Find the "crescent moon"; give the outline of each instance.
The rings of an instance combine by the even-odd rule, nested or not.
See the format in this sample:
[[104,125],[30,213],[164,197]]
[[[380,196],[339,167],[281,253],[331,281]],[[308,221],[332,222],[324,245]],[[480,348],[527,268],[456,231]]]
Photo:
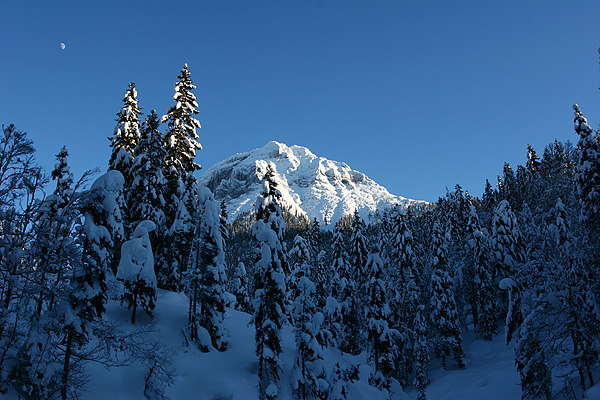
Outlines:
[[63,50],[65,50],[66,46],[64,42],[63,44],[61,41],[60,46],[60,48]]

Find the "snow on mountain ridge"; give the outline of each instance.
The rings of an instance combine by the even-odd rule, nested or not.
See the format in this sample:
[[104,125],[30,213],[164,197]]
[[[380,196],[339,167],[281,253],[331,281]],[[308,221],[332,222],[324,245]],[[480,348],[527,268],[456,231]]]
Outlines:
[[276,181],[282,194],[282,203],[298,215],[306,215],[311,219],[316,218],[322,223],[326,220],[335,222],[344,215],[358,209],[362,217],[366,218],[369,213],[397,204],[406,206],[417,201],[390,194],[384,187],[378,184],[362,173],[351,169],[346,163],[329,160],[315,155],[308,148],[296,145],[290,146],[272,140],[263,147],[248,152],[236,154],[216,164],[205,172],[199,179],[201,184],[211,188],[217,200],[224,200],[230,220],[234,219],[239,213],[251,210],[260,191],[260,182],[266,171],[268,163],[272,162],[275,166]]

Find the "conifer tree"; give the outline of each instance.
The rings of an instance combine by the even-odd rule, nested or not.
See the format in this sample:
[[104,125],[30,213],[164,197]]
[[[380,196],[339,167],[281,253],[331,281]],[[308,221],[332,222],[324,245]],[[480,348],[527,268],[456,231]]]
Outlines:
[[470,236],[467,242],[467,253],[472,261],[473,280],[472,301],[472,310],[474,323],[482,337],[486,340],[491,340],[497,332],[497,323],[496,308],[493,272],[492,268],[493,266],[490,254],[487,232],[482,230],[475,207],[471,205],[467,231]]
[[138,306],[152,318],[156,302],[156,292],[157,282],[154,270],[154,258],[150,240],[149,233],[155,230],[156,226],[153,221],[146,220],[140,222],[137,226],[132,236],[132,239],[124,242],[122,246],[121,257],[116,277],[124,282],[125,290],[123,296],[123,300],[127,302],[128,309],[132,310],[131,323],[135,325],[136,319],[136,313]]
[[517,183],[515,175],[510,165],[505,162],[503,169],[503,177],[499,184],[499,192],[500,198],[506,200],[511,204],[517,204]]
[[413,329],[413,323],[417,307],[421,303],[418,277],[420,273],[417,268],[417,263],[414,251],[414,238],[409,224],[410,212],[403,216],[397,207],[392,213],[390,239],[391,247],[390,264],[392,268],[392,274],[397,275],[397,283],[390,288],[390,292],[395,294],[390,299],[390,307],[392,312],[390,319],[393,328],[401,332],[397,337],[397,356],[395,361],[397,376],[401,383],[407,382],[412,356],[409,343],[410,333]]
[[551,399],[552,376],[550,369],[546,362],[545,349],[534,326],[537,323],[538,313],[534,310],[526,320],[521,328],[521,334],[515,348],[515,363],[520,374],[521,380],[522,400],[534,400]]
[[598,357],[600,349],[598,341],[593,339],[596,332],[600,331],[600,321],[596,311],[597,305],[592,292],[590,271],[585,268],[580,253],[575,248],[575,238],[570,230],[564,206],[560,197],[554,209],[557,231],[557,244],[559,251],[559,262],[562,267],[560,271],[560,289],[557,294],[562,303],[563,329],[559,335],[564,338],[568,338],[572,343],[571,363],[578,371],[580,378],[580,384],[583,389],[594,385],[592,370],[598,363]]
[[581,219],[589,226],[597,226],[600,212],[600,145],[591,128],[588,124],[577,104],[572,106],[575,112],[575,131],[579,136],[579,140],[577,144],[578,158],[575,179],[577,191],[581,207]]
[[165,231],[164,239],[169,245],[163,247],[162,254],[158,254],[163,265],[158,276],[162,287],[175,291],[183,288],[183,276],[190,261],[190,257],[192,253],[191,249],[194,238],[194,231],[198,228],[198,224],[200,220],[198,214],[200,205],[198,201],[198,193],[199,187],[196,177],[191,173],[187,173],[183,179],[177,179],[177,192],[170,198],[173,202],[171,207],[176,207],[175,216],[169,229]]
[[446,357],[452,352],[458,364],[459,368],[463,368],[464,353],[462,347],[462,339],[461,330],[455,303],[452,281],[449,274],[446,263],[447,261],[448,241],[441,228],[438,222],[435,222],[433,230],[433,236],[432,240],[433,250],[432,264],[433,272],[431,284],[431,319],[434,330],[434,348],[436,356],[441,359],[443,368],[446,369]]
[[65,262],[64,255],[65,248],[73,244],[71,234],[74,222],[74,215],[76,211],[72,205],[72,200],[74,193],[74,185],[73,176],[67,163],[68,151],[64,146],[56,156],[57,162],[51,174],[52,179],[57,181],[55,191],[41,203],[37,219],[36,246],[39,253],[39,262],[36,269],[41,271],[56,272],[60,280],[67,265],[59,265],[61,261]]
[[115,170],[111,170],[97,179],[92,186],[82,209],[85,219],[83,230],[85,237],[83,244],[84,263],[89,264],[91,270],[98,271],[98,274],[104,276],[109,267],[116,274],[116,267],[120,258],[120,244],[123,239],[123,227],[119,199],[124,182],[122,174]]
[[342,278],[348,269],[348,255],[345,248],[345,244],[343,236],[338,224],[336,223],[334,228],[332,244],[332,267],[331,265],[332,276],[329,285],[328,297],[326,298],[324,311],[325,317],[325,326],[332,336],[329,344],[334,347],[340,348],[343,334],[341,297],[343,290],[341,290],[345,285],[348,279]]
[[274,165],[269,164],[263,182],[263,190],[256,202],[256,220],[252,228],[252,234],[256,242],[255,255],[255,292],[254,307],[255,311],[253,320],[256,331],[256,351],[258,358],[259,398],[264,399],[276,399],[280,393],[279,383],[281,344],[281,329],[284,318],[283,312],[286,288],[285,283],[285,272],[287,268],[287,254],[283,238],[285,227],[279,202],[281,198],[275,179]]
[[157,113],[153,109],[142,125],[141,139],[134,151],[134,158],[130,173],[132,180],[129,196],[130,210],[129,221],[136,222],[147,220],[154,222],[156,229],[150,238],[155,260],[155,274],[167,269],[165,262],[162,258],[166,244],[164,239],[166,218],[164,212],[166,205],[164,195],[166,184],[166,180],[163,173],[165,151],[162,145],[162,138],[158,128],[160,124]]
[[64,351],[61,384],[61,396],[63,400],[67,399],[70,377],[72,373],[71,359],[77,347],[87,343],[91,332],[91,323],[101,317],[105,311],[105,305],[107,298],[106,274],[112,262],[113,237],[118,233],[122,234],[122,225],[118,223],[120,211],[118,205],[117,196],[122,188],[124,181],[122,174],[115,170],[110,170],[95,181],[82,208],[85,219],[83,227],[83,259],[75,265],[70,283],[69,297],[60,308],[59,313],[65,335],[64,342]]
[[166,288],[177,289],[191,249],[191,235],[195,229],[190,222],[194,220],[194,201],[189,192],[196,190],[193,172],[200,169],[200,165],[194,161],[196,151],[202,148],[196,130],[201,127],[199,121],[193,117],[198,114],[196,98],[192,91],[196,88],[191,79],[191,75],[185,63],[175,85],[175,92],[173,99],[176,104],[169,107],[166,113],[161,119],[161,123],[167,123],[167,128],[163,137],[163,146],[166,152],[164,173],[167,181],[164,197],[167,205],[165,210],[166,222],[168,231],[166,240],[171,244],[161,257],[161,261],[170,267],[170,271],[166,271],[165,277],[158,277],[166,282]]
[[293,304],[299,293],[299,282],[301,278],[306,276],[310,277],[312,270],[312,265],[310,265],[311,255],[308,241],[298,234],[294,238],[293,246],[288,253],[290,268],[290,273],[286,278],[286,311],[293,326],[296,326],[296,323],[293,311]]
[[176,104],[169,107],[166,114],[162,117],[161,122],[166,123],[168,127],[165,133],[165,140],[167,152],[166,159],[166,164],[168,169],[167,174],[170,180],[178,176],[183,178],[184,173],[188,172],[192,172],[200,169],[200,165],[194,162],[196,151],[202,149],[196,129],[201,127],[199,121],[193,117],[198,114],[196,98],[192,91],[196,88],[191,79],[191,74],[188,70],[187,64],[184,64],[175,86],[175,94],[173,98]]
[[527,147],[527,156],[526,169],[532,174],[530,175],[535,175],[540,172],[539,171],[541,165],[540,158],[532,147],[532,146],[528,144]]
[[[117,115],[117,124],[114,131],[113,137],[109,138],[112,150],[109,162],[109,170],[117,170],[124,176],[123,196],[119,198],[119,205],[123,212],[124,218],[124,233],[129,238],[134,228],[132,224],[136,223],[129,218],[130,214],[130,210],[133,204],[128,198],[133,178],[130,174],[133,162],[135,148],[141,139],[140,124],[139,115],[142,115],[137,96],[137,92],[134,82],[131,82],[123,100],[124,105]],[[120,246],[120,242],[115,244]]]
[[417,306],[421,303],[418,277],[420,274],[414,250],[414,239],[409,223],[410,214],[403,216],[398,211],[393,221],[391,240],[393,246],[392,253],[392,262],[395,262],[396,267],[400,275],[400,292],[401,310],[399,310],[399,319],[402,321],[413,321]]
[[251,312],[251,306],[249,294],[247,274],[246,269],[244,263],[240,261],[235,268],[233,282],[232,281],[233,293],[236,298],[236,304],[235,308],[240,311],[247,312]]
[[142,114],[139,105],[135,83],[131,82],[123,99],[124,105],[117,115],[117,125],[114,131],[114,136],[110,138],[112,151],[109,163],[109,169],[113,169],[119,171],[124,176],[127,189],[130,182],[129,173],[133,159],[134,150],[141,137],[139,115]]
[[493,222],[492,245],[496,265],[495,272],[496,277],[505,277],[510,276],[516,273],[520,264],[524,262],[524,255],[521,240],[521,236],[516,217],[511,208],[508,200],[501,200],[494,211]]
[[313,265],[316,265],[316,260],[321,250],[322,246],[322,234],[320,226],[318,221],[315,217],[311,226],[307,233],[307,239],[308,243],[313,259],[310,260]]
[[414,323],[414,366],[413,368],[415,376],[415,388],[420,392],[416,400],[426,400],[426,386],[429,382],[428,373],[430,359],[429,354],[429,348],[427,342],[427,327],[425,319],[422,314],[425,306],[421,305],[417,308]]
[[208,351],[210,344],[219,351],[225,351],[227,344],[224,324],[225,302],[224,296],[225,270],[224,240],[221,235],[220,222],[220,205],[208,188],[203,188],[198,193],[201,213],[198,217],[199,223],[192,248],[192,256],[185,272],[187,290],[190,301],[189,320],[190,336],[193,340],[197,340],[200,347],[203,351]]
[[366,268],[366,264],[369,252],[365,235],[365,225],[358,212],[356,209],[352,223],[352,232],[349,245],[349,259],[352,270],[350,275],[356,284],[357,285],[358,295],[361,300],[366,296],[366,288],[365,286],[367,274]]
[[370,253],[368,259],[366,267],[369,272],[368,287],[369,287],[367,313],[366,312],[370,358],[374,363],[375,372],[374,379],[378,380],[377,376],[379,372],[384,378],[382,385],[384,389],[390,390],[390,379],[394,373],[394,346],[396,331],[389,328],[389,306],[387,302],[385,290],[385,285],[383,281],[383,263],[379,255]]
[[322,313],[316,311],[316,305],[314,301],[315,286],[305,274],[298,280],[297,294],[293,302],[293,312],[296,323],[295,335],[296,339],[296,354],[295,361],[292,371],[292,386],[296,398],[303,399],[325,398],[328,391],[328,384],[326,380],[326,375],[323,365],[323,351],[322,346],[318,339],[321,334],[321,329],[324,318]]
[[334,233],[334,270],[340,278],[338,297],[341,314],[341,323],[342,331],[338,340],[339,347],[341,351],[356,355],[361,352],[362,332],[362,323],[361,325],[362,312],[356,282],[353,277],[352,268],[346,257],[345,248],[341,232],[338,225],[337,233]]

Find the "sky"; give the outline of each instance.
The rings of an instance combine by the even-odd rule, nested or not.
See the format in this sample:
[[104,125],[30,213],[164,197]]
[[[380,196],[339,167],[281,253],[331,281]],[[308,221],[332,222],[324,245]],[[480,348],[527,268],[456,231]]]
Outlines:
[[391,193],[418,200],[435,201],[458,183],[476,197],[481,195],[487,178],[494,185],[504,163],[525,164],[527,143],[541,155],[545,146],[555,140],[576,142],[571,104],[578,103],[593,129],[600,123],[600,2],[590,1],[337,1],[224,1],[177,2],[141,1],[3,2],[0,26],[0,124],[14,124],[33,138],[39,163],[49,172],[62,145],[70,151],[69,163],[76,177],[95,167],[106,170],[110,153],[109,140],[128,84],[135,81],[141,108],[146,115],[154,108],[162,115],[173,102],[174,84],[184,63],[189,65],[199,105],[201,150],[195,159],[206,169],[231,155],[264,146],[270,140],[305,146],[318,156],[344,162],[387,188]]

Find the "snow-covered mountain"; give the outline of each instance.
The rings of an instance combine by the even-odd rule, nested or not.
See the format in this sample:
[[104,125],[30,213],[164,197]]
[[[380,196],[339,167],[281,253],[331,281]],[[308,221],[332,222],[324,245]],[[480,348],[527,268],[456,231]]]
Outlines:
[[317,218],[322,224],[325,220],[333,222],[357,209],[364,219],[371,212],[397,204],[406,206],[417,201],[394,195],[361,172],[352,170],[347,164],[316,156],[308,148],[296,145],[289,146],[272,140],[263,147],[244,153],[239,153],[220,162],[209,169],[199,178],[201,184],[210,188],[218,200],[224,200],[230,220],[235,218],[239,213],[251,210],[261,189],[260,182],[270,162],[275,165],[276,179],[283,197],[283,206],[290,207],[291,211],[299,215],[307,215],[310,219]]

